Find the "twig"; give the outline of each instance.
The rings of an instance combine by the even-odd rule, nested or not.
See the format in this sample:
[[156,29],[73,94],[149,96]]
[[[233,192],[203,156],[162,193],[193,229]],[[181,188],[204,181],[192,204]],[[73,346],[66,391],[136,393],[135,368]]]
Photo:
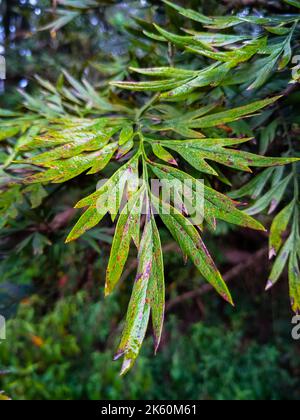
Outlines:
[[[228,271],[223,277],[224,281],[227,283],[234,279],[240,274],[257,263],[257,261],[267,255],[268,251],[268,247],[261,249],[254,254],[245,261]],[[206,284],[195,290],[187,292],[167,302],[166,307],[166,311],[168,311],[175,306],[187,300],[196,298],[197,297],[202,296],[215,289],[210,284]]]
[[282,99],[290,95],[295,92],[299,89],[299,83],[292,83],[290,84],[289,84],[287,88],[279,94],[284,97]]

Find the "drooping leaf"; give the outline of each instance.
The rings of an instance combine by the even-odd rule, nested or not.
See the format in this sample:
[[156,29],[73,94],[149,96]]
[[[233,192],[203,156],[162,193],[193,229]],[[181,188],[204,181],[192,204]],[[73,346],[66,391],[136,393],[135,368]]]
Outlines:
[[293,202],[286,207],[274,218],[271,229],[270,236],[270,246],[269,244],[270,251],[270,255],[277,254],[282,245],[284,239],[283,235],[287,229],[289,223],[293,212],[295,203]]
[[230,223],[258,230],[264,230],[264,227],[260,223],[237,208],[238,204],[229,198],[207,186],[200,184],[200,182],[191,176],[177,169],[157,164],[152,164],[151,169],[159,179],[166,179],[171,181],[178,180],[181,182],[182,188],[182,193],[190,194],[192,195],[192,199],[198,207],[204,200],[204,218],[213,225],[216,219],[224,220]]
[[164,266],[162,248],[159,232],[154,218],[152,218],[153,246],[154,253],[153,258],[153,262],[151,275],[149,285],[149,297],[151,309],[154,338],[155,352],[157,352],[161,339],[163,327],[165,307],[165,293],[164,270]]
[[234,199],[238,199],[244,197],[251,197],[252,199],[256,199],[260,196],[274,172],[274,168],[269,168],[263,171],[263,172],[252,179],[242,187],[239,189],[235,191],[229,192],[229,196]]
[[221,275],[217,269],[200,236],[198,232],[188,219],[181,214],[176,209],[171,207],[166,203],[159,201],[157,197],[152,196],[154,206],[156,207],[161,218],[178,244],[180,245],[184,255],[187,255],[193,262],[203,276],[216,290],[225,300],[232,304],[233,304],[232,298],[228,289]]
[[293,250],[293,236],[291,235],[286,242],[282,248],[278,256],[275,261],[273,268],[268,280],[267,289],[269,289],[278,281],[284,270],[286,266],[290,254]]
[[256,201],[254,205],[247,209],[247,213],[252,216],[259,213],[263,211],[270,206],[269,214],[271,214],[278,206],[290,182],[292,178],[292,175],[288,175],[287,177],[282,180],[276,185],[275,185],[264,195]]
[[121,374],[125,374],[133,365],[138,355],[146,333],[150,315],[150,304],[147,298],[149,283],[151,275],[153,262],[153,234],[151,221],[148,221],[145,226],[140,248],[138,260],[139,260],[138,272],[136,278],[131,298],[128,309],[125,325],[120,344],[117,353],[116,358],[124,356],[123,364]]
[[[106,296],[110,294],[119,280],[123,272],[125,264],[127,260],[129,252],[131,240],[136,226],[136,220],[134,216],[140,213],[141,209],[141,203],[143,200],[144,187],[140,191],[135,194],[124,208],[120,215],[117,225],[111,250],[110,258],[107,270],[105,292]],[[139,225],[137,229],[141,229]]]
[[[295,248],[292,252],[290,257],[288,269],[289,273],[289,283],[291,303],[292,309],[295,313],[299,314],[300,310],[300,278],[299,261],[299,257],[296,252]],[[299,243],[298,241],[298,245],[299,247]]]

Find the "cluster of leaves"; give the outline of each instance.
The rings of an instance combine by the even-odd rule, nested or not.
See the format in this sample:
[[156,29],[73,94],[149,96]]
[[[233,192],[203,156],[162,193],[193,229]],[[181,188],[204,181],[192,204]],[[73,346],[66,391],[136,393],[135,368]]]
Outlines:
[[[233,304],[233,300],[228,288],[203,242],[202,233],[206,224],[214,230],[218,220],[253,229],[264,230],[263,224],[251,217],[270,207],[270,212],[275,211],[293,179],[295,191],[292,203],[275,218],[270,238],[272,254],[281,250],[268,283],[268,288],[278,280],[288,259],[290,276],[292,306],[295,311],[300,309],[299,248],[299,205],[296,154],[288,137],[278,153],[285,153],[284,157],[269,157],[253,153],[251,128],[243,119],[261,119],[261,124],[270,120],[282,98],[273,94],[278,91],[277,85],[266,92],[262,89],[270,79],[288,73],[284,89],[290,81],[298,81],[294,71],[292,77],[288,68],[291,64],[300,15],[265,17],[251,16],[207,17],[197,12],[166,2],[167,6],[203,27],[202,32],[187,29],[185,35],[174,34],[148,22],[135,19],[135,33],[139,34],[141,45],[153,45],[155,60],[157,51],[164,51],[170,62],[154,68],[132,68],[139,75],[155,77],[150,81],[114,81],[97,91],[86,79],[78,82],[66,72],[55,85],[40,78],[41,92],[39,98],[25,94],[26,113],[15,114],[5,111],[1,111],[1,140],[6,143],[6,155],[2,169],[5,181],[0,203],[3,225],[16,213],[17,199],[14,203],[11,197],[32,194],[28,188],[38,188],[38,201],[43,199],[43,185],[50,183],[59,184],[67,182],[84,173],[94,175],[117,163],[117,168],[111,177],[93,193],[77,203],[76,208],[85,208],[84,212],[67,239],[69,243],[98,225],[108,213],[113,222],[118,218],[108,266],[105,290],[108,296],[118,284],[128,258],[132,241],[138,250],[138,268],[121,342],[115,358],[124,357],[122,373],[126,373],[133,365],[139,353],[151,315],[156,349],[159,345],[163,328],[165,292],[163,256],[156,213],[179,245],[185,258],[190,258],[203,276],[225,300]],[[203,201],[199,194],[199,178],[204,180],[204,223],[194,225],[189,207],[179,211],[175,204],[175,196],[169,204],[159,195],[154,195],[150,188],[152,176],[161,181],[190,181],[191,187],[183,194],[190,205]],[[226,185],[230,185],[230,170],[248,172],[261,167],[268,167],[247,185],[231,194],[231,198],[214,189],[215,179]],[[260,152],[266,152],[278,128],[273,120],[266,133],[262,133],[265,148]],[[243,204],[232,200],[250,196],[258,200],[246,211],[242,210]],[[292,232],[284,247],[282,235],[292,219]],[[270,180],[272,187],[266,194],[262,195]],[[123,90],[142,92],[126,95]],[[293,164],[292,172],[283,166]],[[242,27],[243,31],[238,36],[235,30]],[[182,59],[182,49],[188,58]],[[247,97],[241,98],[246,89]]]
[[94,9],[98,9],[101,7],[115,3],[113,0],[57,0],[55,9],[55,13],[58,17],[50,23],[46,25],[41,29],[46,30],[50,30],[54,34],[63,27],[71,22],[82,14],[90,11]]

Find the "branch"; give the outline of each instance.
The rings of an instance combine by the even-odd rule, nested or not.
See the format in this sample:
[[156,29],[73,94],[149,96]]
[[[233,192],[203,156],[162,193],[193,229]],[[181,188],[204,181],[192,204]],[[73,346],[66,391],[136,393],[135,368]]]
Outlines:
[[[244,262],[234,267],[226,273],[223,277],[224,281],[227,283],[235,278],[243,272],[251,267],[256,264],[258,260],[266,256],[268,252],[268,248],[263,248],[258,251],[250,257]],[[202,296],[214,290],[214,289],[210,284],[206,284],[195,290],[187,292],[167,302],[166,307],[166,311],[168,311],[175,306],[187,300],[196,298],[197,297]]]

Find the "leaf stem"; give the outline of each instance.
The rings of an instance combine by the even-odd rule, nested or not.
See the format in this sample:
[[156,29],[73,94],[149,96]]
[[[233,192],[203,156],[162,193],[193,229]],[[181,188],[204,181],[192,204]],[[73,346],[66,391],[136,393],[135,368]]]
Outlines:
[[160,94],[161,93],[157,93],[151,98],[150,99],[150,100],[145,103],[143,107],[138,110],[136,114],[136,123],[139,124],[140,124],[140,120],[143,115],[156,101],[159,98]]

